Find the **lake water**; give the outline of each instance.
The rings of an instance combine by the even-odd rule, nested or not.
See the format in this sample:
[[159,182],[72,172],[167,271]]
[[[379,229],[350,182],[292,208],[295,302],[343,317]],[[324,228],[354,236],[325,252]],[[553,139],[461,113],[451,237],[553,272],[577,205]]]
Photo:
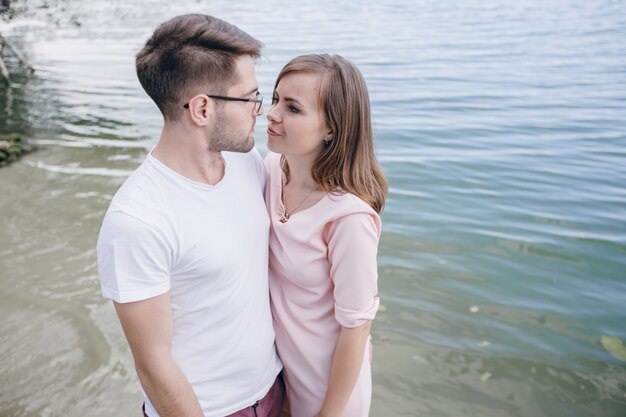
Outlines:
[[[13,82],[10,88],[0,87],[0,132],[23,131],[40,149],[0,171],[0,416],[85,416],[138,415],[141,399],[131,357],[110,302],[100,296],[94,247],[102,217],[113,194],[156,142],[162,122],[158,111],[141,89],[134,73],[134,55],[158,23],[180,13],[201,12],[227,19],[265,42],[266,49],[257,71],[262,93],[268,98],[278,70],[294,55],[319,51],[341,53],[359,66],[369,85],[375,121],[378,154],[390,184],[379,257],[381,310],[374,324],[374,392],[371,416],[480,416],[577,417],[626,415],[626,362],[603,347],[602,340],[626,341],[626,1],[418,1],[380,0],[376,2],[250,2],[181,0],[176,2],[102,0],[53,2],[33,0],[14,2],[15,19],[0,21],[0,32],[26,53],[37,72],[29,77],[5,51]],[[256,144],[264,154],[266,118],[257,122]]]

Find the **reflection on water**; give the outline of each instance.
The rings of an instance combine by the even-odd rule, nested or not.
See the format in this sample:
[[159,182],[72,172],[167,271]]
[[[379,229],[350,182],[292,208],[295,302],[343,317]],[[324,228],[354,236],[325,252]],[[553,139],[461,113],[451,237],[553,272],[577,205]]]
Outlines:
[[[14,2],[17,18],[0,24],[0,31],[25,51],[38,72],[27,78],[9,56],[13,87],[0,89],[0,131],[25,131],[40,149],[0,172],[0,331],[4,356],[0,360],[0,416],[134,415],[142,403],[132,361],[111,304],[100,296],[94,249],[101,219],[112,195],[153,146],[160,132],[161,118],[134,78],[134,55],[159,21],[189,11],[215,14],[233,22],[266,42],[265,56],[256,68],[262,92],[268,96],[279,68],[291,57],[311,51],[339,52],[358,63],[370,87],[380,160],[391,182],[379,258],[381,309],[374,326],[374,398],[371,416],[626,416],[626,362],[606,351],[601,340],[626,340],[626,189],[626,121],[624,117],[626,73],[626,4],[622,2],[412,2],[385,0],[368,4],[324,1],[297,5],[271,0],[261,7],[250,2],[174,2],[102,0],[54,2]],[[265,118],[260,118],[255,141],[265,151]]]

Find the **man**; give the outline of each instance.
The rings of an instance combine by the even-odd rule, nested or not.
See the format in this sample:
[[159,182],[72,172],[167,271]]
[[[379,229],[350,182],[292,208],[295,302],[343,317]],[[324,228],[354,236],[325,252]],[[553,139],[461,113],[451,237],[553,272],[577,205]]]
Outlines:
[[160,25],[136,57],[137,74],[142,86],[163,113],[164,125],[158,144],[116,194],[105,216],[97,245],[99,271],[103,295],[112,299],[135,360],[136,370],[144,392],[146,416],[187,416],[221,417],[231,415],[280,416],[284,386],[276,378],[282,366],[275,351],[267,282],[267,267],[269,222],[263,199],[264,171],[260,155],[253,147],[253,135],[256,117],[263,113],[253,60],[260,55],[261,43],[231,24],[207,15],[185,15],[176,17]]

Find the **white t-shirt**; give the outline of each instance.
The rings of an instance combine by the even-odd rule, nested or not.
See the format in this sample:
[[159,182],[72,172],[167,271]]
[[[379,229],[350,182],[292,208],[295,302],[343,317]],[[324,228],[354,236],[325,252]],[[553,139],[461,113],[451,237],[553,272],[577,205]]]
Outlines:
[[[191,384],[206,417],[221,417],[251,405],[267,393],[282,366],[275,350],[268,286],[268,247],[269,221],[263,198],[265,172],[259,152],[255,149],[247,154],[223,152],[225,174],[221,181],[213,186],[193,181],[175,172],[150,155],[117,192],[104,218],[97,245],[98,265],[103,295],[120,303],[142,300],[170,292],[173,321],[172,356]],[[147,415],[159,416],[144,393]]]

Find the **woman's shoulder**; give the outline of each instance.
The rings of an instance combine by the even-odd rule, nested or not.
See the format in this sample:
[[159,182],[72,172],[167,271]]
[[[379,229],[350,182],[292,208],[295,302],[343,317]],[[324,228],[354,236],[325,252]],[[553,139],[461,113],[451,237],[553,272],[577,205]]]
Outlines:
[[333,216],[332,220],[336,220],[349,215],[355,215],[359,214],[368,215],[376,217],[379,217],[378,213],[366,202],[362,199],[354,194],[348,192],[338,193],[328,193],[328,199],[333,206]]
[[379,214],[366,202],[357,196],[351,193],[333,194],[328,194],[327,202],[333,206],[329,211],[331,213],[326,224],[326,229],[329,234],[325,239],[329,240],[331,235],[336,235],[346,233],[351,234],[355,233],[358,235],[357,231],[367,231],[366,233],[378,238],[382,230],[382,224]]
[[271,151],[268,150],[268,151],[264,158],[266,165],[271,163],[272,164],[279,164],[280,162],[281,154],[275,153]]
[[278,154],[271,151],[268,151],[264,158],[264,163],[267,173],[271,176],[273,172],[278,172],[280,169],[280,164],[281,154]]

